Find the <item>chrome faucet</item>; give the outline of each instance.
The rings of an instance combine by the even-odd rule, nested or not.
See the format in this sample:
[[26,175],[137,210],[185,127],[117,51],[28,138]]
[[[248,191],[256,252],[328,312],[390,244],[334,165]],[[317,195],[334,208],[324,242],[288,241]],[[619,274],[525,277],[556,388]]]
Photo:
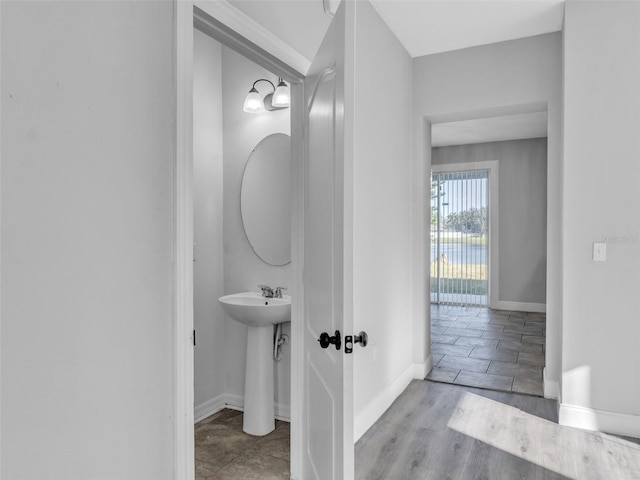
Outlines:
[[282,298],[282,291],[287,289],[286,287],[282,287],[278,286],[280,287],[276,287],[274,295],[275,298]]
[[268,298],[273,298],[274,296],[274,292],[272,288],[267,285],[258,285],[258,286],[262,291],[262,296]]

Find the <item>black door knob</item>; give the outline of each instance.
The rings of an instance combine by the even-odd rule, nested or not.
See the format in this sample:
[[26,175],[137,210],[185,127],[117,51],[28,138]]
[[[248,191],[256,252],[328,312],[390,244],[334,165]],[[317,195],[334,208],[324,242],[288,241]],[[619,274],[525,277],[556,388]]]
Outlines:
[[341,346],[341,337],[340,333],[337,329],[334,336],[329,336],[328,332],[322,332],[318,340],[321,347],[327,349],[330,344],[334,344],[337,350],[339,350]]
[[345,336],[345,354],[349,354],[353,352],[353,343],[360,343],[362,347],[366,347],[368,342],[368,336],[366,332],[362,331],[358,335],[352,336]]
[[354,336],[354,343],[360,343],[362,347],[366,347],[368,342],[368,336],[366,332],[362,331],[359,334]]

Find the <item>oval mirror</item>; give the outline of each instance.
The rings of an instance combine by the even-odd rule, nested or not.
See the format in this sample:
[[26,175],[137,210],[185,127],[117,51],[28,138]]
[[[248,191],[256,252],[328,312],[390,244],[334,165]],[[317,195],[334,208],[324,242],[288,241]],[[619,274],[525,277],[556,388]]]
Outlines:
[[250,155],[244,170],[241,189],[241,211],[242,221],[246,236],[255,253],[266,263],[275,266],[282,266],[291,262],[291,192],[290,179],[291,161],[290,136],[280,133],[267,136],[257,145]]

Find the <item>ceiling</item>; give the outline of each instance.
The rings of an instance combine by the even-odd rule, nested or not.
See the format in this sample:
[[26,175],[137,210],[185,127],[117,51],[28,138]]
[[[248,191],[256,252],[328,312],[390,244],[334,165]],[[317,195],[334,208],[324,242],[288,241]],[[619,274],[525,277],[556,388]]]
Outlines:
[[[375,9],[403,45],[409,54],[414,57],[548,33],[562,30],[565,0],[370,0]],[[324,13],[323,0],[226,0],[234,7],[261,25],[310,60],[314,57],[330,22],[330,17]]]
[[[411,57],[415,57],[521,38],[562,30],[565,0],[370,0],[375,9],[403,45]],[[313,58],[332,19],[324,11],[323,0],[226,0],[235,8],[255,21],[309,60]],[[441,145],[450,145],[546,136],[546,114],[538,113],[434,125],[433,140]],[[332,3],[336,0],[325,0]]]
[[231,5],[258,23],[274,35],[279,38],[310,61],[314,56],[322,41],[331,21],[330,17],[325,13],[322,0],[227,0]]
[[547,137],[547,111],[531,113],[510,115],[434,124],[432,126],[432,147],[481,143],[519,139]]
[[553,32],[561,30],[564,16],[564,0],[501,0],[497,1],[481,0],[371,0],[373,6],[400,41],[411,56],[415,57]]

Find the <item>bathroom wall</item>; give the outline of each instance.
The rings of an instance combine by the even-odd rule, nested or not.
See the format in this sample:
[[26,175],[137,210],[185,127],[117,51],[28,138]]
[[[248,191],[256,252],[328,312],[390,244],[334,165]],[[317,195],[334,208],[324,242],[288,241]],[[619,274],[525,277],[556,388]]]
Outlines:
[[0,3],[2,109],[1,248],[1,395],[2,441],[0,478],[8,480],[41,479],[85,480],[90,478],[152,480],[174,479],[175,459],[173,271],[175,130],[174,4],[167,2],[4,2]]
[[[533,106],[546,108],[548,112],[547,177],[547,258],[550,265],[562,265],[562,177],[563,173],[561,143],[562,81],[562,36],[559,32],[414,58],[413,97],[414,118],[413,123],[414,189],[417,203],[427,196],[428,171],[431,161],[430,128],[429,121],[441,121],[461,119],[460,115],[479,117],[498,112],[505,114]],[[557,397],[560,377],[562,314],[562,269],[547,269],[546,292],[547,342],[546,347],[545,396]],[[428,239],[419,238],[427,229],[427,212],[415,211],[414,225],[425,224],[423,229],[417,230],[414,245],[414,263],[421,269],[424,262],[418,260]],[[417,280],[414,284],[422,288]]]
[[[289,109],[258,114],[246,114],[242,109],[244,99],[254,81],[262,77],[277,82],[275,76],[196,29],[194,40],[194,237],[195,244],[194,291],[195,326],[197,333],[197,344],[195,350],[195,418],[201,418],[224,404],[243,407],[246,343],[246,327],[226,316],[216,299],[222,295],[246,291],[259,291],[257,284],[290,287],[291,266],[274,267],[263,262],[252,250],[243,229],[240,207],[240,194],[243,171],[250,154],[263,138],[273,133],[290,133]],[[282,360],[275,365],[275,391],[278,416],[288,418],[290,402],[290,343],[282,347]],[[262,81],[256,88],[264,94],[270,91],[269,85]],[[283,332],[290,336],[290,324],[284,324]]]
[[[248,291],[258,291],[258,284],[290,287],[291,266],[274,267],[263,262],[252,250],[243,229],[240,206],[240,193],[243,171],[250,154],[258,143],[265,137],[274,133],[290,134],[290,109],[254,114],[245,113],[242,109],[244,99],[255,80],[265,78],[275,83],[278,77],[224,46],[222,52],[224,173],[224,288],[226,294]],[[223,365],[225,378],[225,392],[232,401],[241,402],[244,391],[245,357],[246,351],[246,327],[227,317],[225,323],[225,360]],[[290,403],[290,344],[284,346],[282,361],[275,365],[277,412],[282,416],[287,416]],[[263,94],[270,92],[271,88],[265,81],[255,87]],[[290,324],[284,324],[284,332],[290,336]]]
[[223,124],[222,101],[222,47],[220,43],[198,30],[194,30],[193,99],[194,132],[193,147],[194,191],[194,325],[197,340],[194,352],[194,399],[196,420],[209,412],[211,407],[223,401],[220,397],[225,391],[225,378],[224,374],[225,324],[224,312],[216,299],[224,294],[223,241]]
[[500,301],[544,305],[546,300],[546,250],[547,226],[546,221],[547,203],[547,138],[519,140],[432,148],[432,165],[497,160],[499,164],[499,291]]

